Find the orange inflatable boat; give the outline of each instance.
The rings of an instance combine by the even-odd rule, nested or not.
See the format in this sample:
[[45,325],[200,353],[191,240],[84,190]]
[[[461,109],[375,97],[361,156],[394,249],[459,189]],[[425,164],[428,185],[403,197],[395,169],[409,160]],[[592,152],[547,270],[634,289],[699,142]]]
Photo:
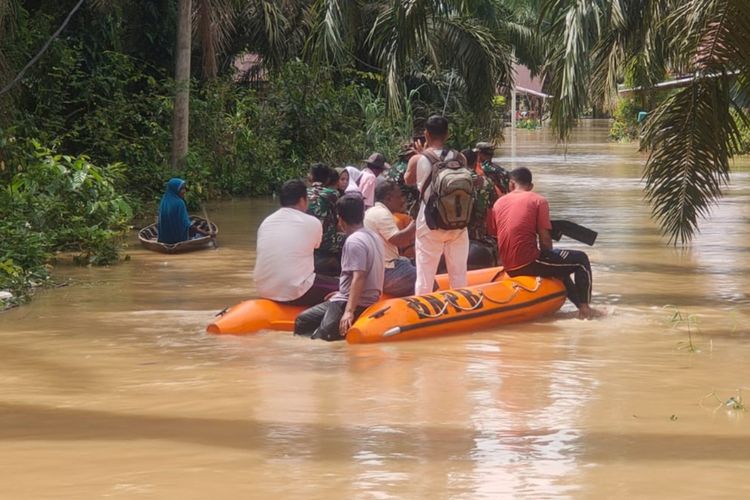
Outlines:
[[[262,330],[270,330],[293,331],[296,317],[305,307],[287,305],[265,299],[254,299],[242,302],[219,313],[215,321],[208,325],[206,332],[216,334],[244,334],[255,333]],[[469,271],[467,277],[469,287],[498,280],[505,276],[502,267],[489,268]],[[439,290],[447,290],[449,286],[448,275],[440,275],[436,277]]]
[[460,289],[440,291],[425,295],[383,300],[365,310],[349,331],[346,338],[349,343],[368,343],[414,339],[474,331],[495,326],[532,320],[541,316],[551,314],[560,309],[566,299],[565,287],[561,281],[549,278],[527,277],[510,278],[504,272],[501,278],[490,283]]

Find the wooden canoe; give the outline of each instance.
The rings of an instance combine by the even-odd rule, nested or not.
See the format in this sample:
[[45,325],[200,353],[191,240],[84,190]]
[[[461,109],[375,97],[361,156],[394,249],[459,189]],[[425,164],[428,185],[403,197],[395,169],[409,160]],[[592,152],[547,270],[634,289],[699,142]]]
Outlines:
[[190,216],[192,224],[203,230],[212,232],[214,236],[202,236],[174,244],[169,244],[158,242],[158,227],[157,223],[152,224],[141,229],[137,235],[142,245],[147,249],[162,253],[171,254],[187,252],[204,249],[213,244],[215,247],[215,236],[218,232],[218,227],[205,219],[197,216]]

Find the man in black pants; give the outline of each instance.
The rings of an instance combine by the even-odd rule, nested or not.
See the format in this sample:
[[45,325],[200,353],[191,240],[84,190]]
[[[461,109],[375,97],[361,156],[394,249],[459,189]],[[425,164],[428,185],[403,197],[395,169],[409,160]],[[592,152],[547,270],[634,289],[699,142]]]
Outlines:
[[[592,281],[590,263],[587,255],[582,251],[562,249],[553,249],[552,242],[548,202],[544,197],[533,192],[532,174],[527,168],[521,167],[511,171],[509,184],[510,192],[497,200],[493,208],[492,222],[497,235],[499,256],[504,264],[505,270],[511,277],[524,275],[560,278],[565,283],[568,298],[578,307],[580,319],[589,319],[593,313],[590,307]],[[570,277],[571,273],[575,278],[574,282]]]
[[339,290],[330,300],[312,307],[302,312],[295,321],[294,334],[331,341],[343,339],[352,324],[366,308],[379,300],[383,287],[385,262],[383,244],[379,235],[363,227],[364,211],[364,203],[361,196],[345,195],[337,203],[337,210],[339,225],[348,236],[343,246]]

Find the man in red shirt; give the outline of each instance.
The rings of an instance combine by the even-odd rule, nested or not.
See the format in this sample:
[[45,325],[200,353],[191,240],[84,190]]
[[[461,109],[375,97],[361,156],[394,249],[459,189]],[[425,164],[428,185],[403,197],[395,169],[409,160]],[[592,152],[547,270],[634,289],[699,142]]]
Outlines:
[[[544,197],[533,192],[532,174],[526,167],[519,167],[510,172],[509,193],[497,200],[493,207],[491,223],[497,235],[499,256],[507,272],[511,277],[523,275],[554,277],[562,280],[566,287],[568,298],[578,307],[580,319],[589,319],[591,315],[590,303],[592,280],[589,259],[584,252],[575,250],[553,249],[548,202]],[[571,280],[570,274],[574,274],[575,281]]]

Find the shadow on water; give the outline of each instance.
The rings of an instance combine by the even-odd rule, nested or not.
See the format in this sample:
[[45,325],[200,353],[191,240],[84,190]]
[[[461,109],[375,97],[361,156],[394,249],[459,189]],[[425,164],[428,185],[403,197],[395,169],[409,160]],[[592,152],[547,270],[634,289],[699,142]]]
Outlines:
[[[363,426],[328,425],[321,423],[291,423],[287,424],[260,422],[252,419],[235,420],[211,418],[124,414],[107,411],[67,408],[54,408],[40,405],[0,403],[0,440],[52,441],[111,440],[123,441],[152,439],[244,450],[267,448],[272,452],[288,453],[310,449],[312,441],[325,445],[320,452],[325,457],[351,458],[351,454],[341,454],[352,443],[389,434],[400,437],[382,444],[393,447],[393,452],[421,455],[428,449],[432,458],[445,459],[473,448],[474,432],[466,429],[417,426],[390,425],[373,429]],[[538,435],[540,430],[529,431],[528,436]],[[406,443],[411,443],[412,450],[403,450]]]
[[[427,452],[431,460],[445,460],[474,447],[477,432],[468,429],[407,425],[389,425],[373,429],[362,426],[349,426],[302,423],[284,424],[260,422],[251,419],[235,420],[210,418],[127,415],[107,411],[48,407],[39,405],[0,403],[0,439],[16,441],[23,440],[59,441],[84,440],[112,440],[123,441],[151,439],[244,450],[265,449],[273,453],[292,453],[296,450],[303,452],[311,448],[312,441],[326,445],[315,450],[325,459],[350,460],[354,442],[377,438],[386,448],[390,445],[399,457],[422,456]],[[612,432],[591,432],[576,438],[574,454],[599,462],[611,460],[746,460],[750,459],[750,436],[742,438],[689,434],[624,434]],[[492,433],[499,440],[533,439],[554,434],[558,430],[528,429]],[[382,434],[390,434],[398,439],[384,440]]]
[[54,388],[56,392],[64,393],[89,392],[92,388],[102,386],[94,371],[86,368],[74,362],[74,360],[63,362],[58,359],[52,360],[47,357],[44,350],[31,347],[12,346],[5,343],[0,343],[0,349],[3,354],[3,370],[7,372],[10,368],[14,377],[29,378],[28,373],[34,373],[31,377],[35,384],[41,384]]

